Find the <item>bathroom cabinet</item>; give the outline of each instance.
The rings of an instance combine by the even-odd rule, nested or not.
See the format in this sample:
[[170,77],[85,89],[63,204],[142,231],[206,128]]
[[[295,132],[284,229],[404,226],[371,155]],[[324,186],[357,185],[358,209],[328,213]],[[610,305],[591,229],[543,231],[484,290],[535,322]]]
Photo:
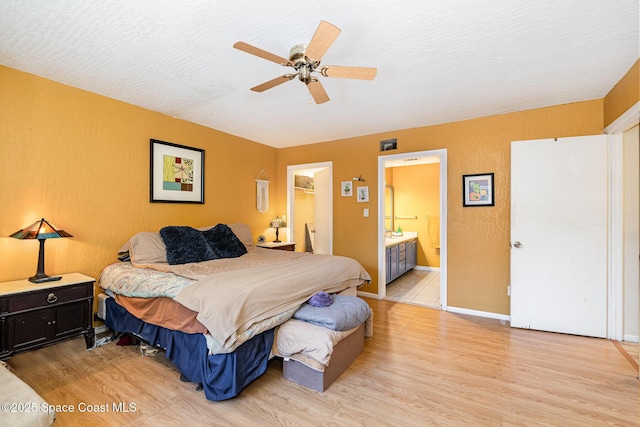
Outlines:
[[386,245],[386,284],[387,284],[414,268],[417,263],[417,240],[415,239],[406,240],[393,244]]

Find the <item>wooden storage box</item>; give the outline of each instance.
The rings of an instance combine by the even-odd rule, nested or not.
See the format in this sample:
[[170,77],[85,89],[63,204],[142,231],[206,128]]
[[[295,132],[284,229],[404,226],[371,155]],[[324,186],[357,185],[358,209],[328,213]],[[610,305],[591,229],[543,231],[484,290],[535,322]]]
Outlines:
[[335,345],[330,361],[324,371],[318,371],[302,363],[292,359],[285,359],[283,363],[283,376],[287,379],[320,392],[323,392],[355,361],[362,351],[364,346],[364,324],[361,324],[355,331],[343,339]]

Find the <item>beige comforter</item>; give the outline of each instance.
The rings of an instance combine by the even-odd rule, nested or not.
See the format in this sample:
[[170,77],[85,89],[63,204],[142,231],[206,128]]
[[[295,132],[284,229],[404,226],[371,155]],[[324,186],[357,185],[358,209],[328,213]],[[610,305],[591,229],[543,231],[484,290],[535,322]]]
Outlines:
[[[210,276],[203,270],[208,262],[198,263],[198,281],[180,291],[174,299],[181,304],[198,313],[197,318],[217,341],[225,347],[232,348],[237,340],[237,334],[253,324],[301,305],[316,292],[323,291],[331,293],[358,286],[371,279],[369,275],[357,261],[346,257],[314,254],[310,255],[289,257],[288,261],[251,266],[251,262],[245,269],[219,270],[213,269]],[[184,267],[176,266],[176,274],[185,274]]]

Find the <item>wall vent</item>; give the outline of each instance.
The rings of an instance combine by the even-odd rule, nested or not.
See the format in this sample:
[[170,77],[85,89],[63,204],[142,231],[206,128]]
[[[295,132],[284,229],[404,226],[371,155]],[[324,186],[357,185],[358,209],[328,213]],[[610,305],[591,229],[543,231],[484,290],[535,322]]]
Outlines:
[[392,138],[394,139],[381,140],[380,143],[380,151],[384,151],[395,150],[397,149],[397,138]]

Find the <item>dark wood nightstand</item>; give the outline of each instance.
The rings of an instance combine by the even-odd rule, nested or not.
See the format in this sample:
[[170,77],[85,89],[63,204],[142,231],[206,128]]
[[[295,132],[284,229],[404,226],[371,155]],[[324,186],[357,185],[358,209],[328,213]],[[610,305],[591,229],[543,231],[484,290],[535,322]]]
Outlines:
[[263,243],[256,245],[259,247],[270,249],[278,250],[291,251],[295,251],[295,247],[296,243],[294,242],[278,242],[280,243],[272,242],[265,242],[267,243]]
[[36,284],[26,280],[13,281],[0,283],[0,359],[6,359],[19,352],[37,348],[83,334],[87,348],[93,347],[95,334],[92,322],[94,287],[95,279],[78,273],[64,274],[60,281]]

